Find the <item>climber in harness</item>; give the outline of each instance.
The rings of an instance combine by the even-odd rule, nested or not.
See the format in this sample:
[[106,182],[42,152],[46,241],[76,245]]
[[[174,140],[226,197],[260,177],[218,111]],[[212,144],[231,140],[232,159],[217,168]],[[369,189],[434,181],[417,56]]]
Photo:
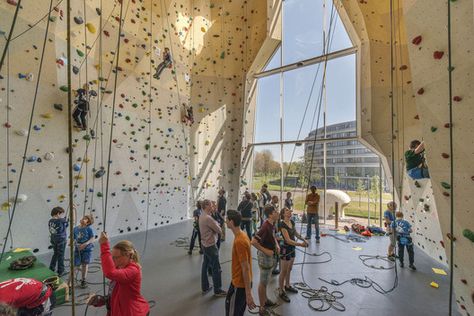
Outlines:
[[153,77],[156,79],[160,79],[160,76],[164,69],[168,67],[169,68],[171,68],[173,64],[170,51],[168,47],[166,47],[164,48],[163,57],[163,61],[157,66],[156,71],[156,72]]
[[46,280],[42,282],[29,278],[15,278],[4,281],[0,283],[0,302],[8,305],[14,308],[18,309],[17,314],[19,316],[42,316],[51,315],[56,302],[55,292],[54,291],[57,283]]
[[86,89],[78,89],[76,93],[77,93],[77,99],[73,101],[76,106],[72,115],[75,122],[75,127],[85,130],[87,129],[87,116],[89,109],[89,103],[87,99],[87,93]]
[[419,140],[413,140],[410,144],[410,148],[405,153],[405,159],[407,172],[410,177],[415,180],[420,179],[426,178],[430,178],[424,155],[425,148],[424,147],[424,142],[420,142]]

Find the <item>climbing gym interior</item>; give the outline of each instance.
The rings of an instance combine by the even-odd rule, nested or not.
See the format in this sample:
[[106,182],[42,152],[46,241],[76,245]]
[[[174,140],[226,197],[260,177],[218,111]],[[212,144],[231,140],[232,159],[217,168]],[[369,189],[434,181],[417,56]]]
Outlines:
[[[131,240],[141,257],[141,292],[150,307],[149,315],[226,315],[226,299],[203,293],[201,269],[205,256],[199,253],[201,236],[192,249],[200,223],[193,225],[197,201],[217,201],[220,189],[227,203],[221,214],[221,239],[217,265],[226,292],[233,277],[233,232],[224,224],[227,210],[239,210],[246,192],[255,194],[254,227],[250,237],[258,231],[267,199],[262,188],[277,198],[276,209],[291,208],[295,231],[304,237],[313,220],[320,222],[320,231],[309,236],[307,247],[296,246],[290,282],[299,293],[282,295],[277,272],[268,278],[267,297],[276,304],[260,306],[259,287],[263,266],[255,246],[251,246],[252,294],[257,307],[229,315],[340,315],[474,315],[474,144],[474,88],[474,0],[0,0],[0,291],[16,280],[33,279],[53,286],[56,300],[52,315],[107,315],[107,309],[90,306],[90,297],[118,290],[102,271],[99,238],[104,231],[113,244],[121,240]],[[66,225],[65,268],[50,269],[54,245],[50,221],[54,207],[62,207]],[[89,219],[93,244],[87,278],[70,266],[80,252],[74,231],[85,217]],[[314,185],[320,198],[318,215],[311,218],[307,196]],[[397,211],[403,212],[404,224],[398,227]],[[286,257],[278,253],[280,274]],[[130,315],[112,308],[110,315]],[[406,248],[404,265],[398,250]],[[397,207],[384,214],[390,201]],[[291,205],[286,203],[287,192],[292,193]],[[394,216],[385,228],[387,217]]]

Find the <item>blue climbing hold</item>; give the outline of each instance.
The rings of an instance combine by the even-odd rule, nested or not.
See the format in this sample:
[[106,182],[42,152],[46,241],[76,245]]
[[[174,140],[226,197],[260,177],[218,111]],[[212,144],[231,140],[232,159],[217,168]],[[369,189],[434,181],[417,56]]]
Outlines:
[[41,127],[37,125],[34,125],[33,128],[35,131],[40,131],[41,129]]
[[33,156],[35,155],[31,156],[27,158],[27,162],[35,162],[37,160],[37,156]]
[[73,170],[77,172],[78,172],[82,169],[81,168],[80,164],[77,163],[73,165]]

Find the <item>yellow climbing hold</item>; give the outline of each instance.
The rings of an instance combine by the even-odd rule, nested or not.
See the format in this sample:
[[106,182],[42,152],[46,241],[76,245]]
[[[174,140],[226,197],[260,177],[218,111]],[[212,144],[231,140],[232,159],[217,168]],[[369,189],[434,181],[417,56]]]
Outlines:
[[90,162],[90,158],[87,157],[83,159],[83,162],[86,163]]
[[62,200],[66,199],[66,196],[64,194],[60,194],[62,195],[58,196],[58,200],[60,201],[64,201]]
[[210,144],[210,141],[208,140],[206,140],[205,143],[206,146]]
[[78,180],[82,180],[84,177],[81,175],[77,175],[73,177],[75,178],[74,179]]
[[439,288],[439,284],[433,281],[433,282],[430,283],[430,286],[434,288]]
[[204,27],[201,27],[201,30],[203,33],[207,31],[206,30]]
[[204,107],[199,107],[198,111],[201,113],[204,113],[205,109]]
[[433,272],[437,274],[443,275],[447,275],[447,274],[443,269],[433,268],[432,267]]
[[12,205],[12,203],[8,202],[4,202],[2,205],[2,210],[4,211],[8,211],[8,210]]
[[42,116],[40,117],[44,118],[49,119],[53,118],[53,115],[50,113],[45,113],[40,115]]
[[50,184],[51,185],[48,185],[49,190],[50,189],[54,188],[54,185]]
[[96,32],[96,29],[94,25],[91,23],[87,23],[86,26],[89,32],[93,34],[97,33]]

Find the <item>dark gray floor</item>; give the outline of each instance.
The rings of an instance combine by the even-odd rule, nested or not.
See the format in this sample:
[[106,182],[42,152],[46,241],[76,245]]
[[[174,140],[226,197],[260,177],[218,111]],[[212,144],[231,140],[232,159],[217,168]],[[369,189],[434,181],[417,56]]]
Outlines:
[[[224,315],[224,298],[214,298],[211,293],[202,297],[200,289],[200,278],[201,256],[196,252],[191,256],[187,255],[185,249],[170,245],[176,238],[189,236],[191,231],[191,221],[153,230],[148,233],[148,246],[142,259],[143,273],[143,294],[146,298],[157,302],[150,315]],[[419,249],[415,249],[415,261],[418,271],[414,272],[407,268],[399,270],[399,285],[393,292],[387,295],[380,294],[371,289],[364,289],[348,284],[338,287],[326,285],[329,289],[342,291],[345,295],[340,301],[346,308],[345,315],[413,316],[418,315],[448,315],[449,277],[437,275],[432,272],[431,267],[444,268],[432,260]],[[375,255],[385,255],[388,239],[384,237],[374,237],[367,243],[344,243],[331,237],[323,237],[320,246],[311,241],[309,252],[329,251],[332,255],[332,261],[328,263],[304,265],[304,278],[313,288],[320,288],[323,284],[317,277],[342,281],[350,278],[367,276],[379,283],[385,289],[391,288],[394,282],[394,270],[374,270],[363,265],[358,256],[362,254]],[[282,305],[274,310],[281,315],[303,315],[320,314],[310,310],[305,299],[299,294],[292,294],[290,303],[278,302]],[[228,238],[221,248],[221,263],[231,259],[232,238]],[[229,287],[231,263],[222,264],[223,287]],[[135,234],[127,236],[142,253],[144,234]],[[276,300],[277,277],[273,277],[269,286],[270,297]],[[78,289],[76,295],[95,291],[101,293],[102,285],[90,285],[87,290]],[[301,282],[301,265],[295,267],[292,273],[292,282]],[[71,315],[70,307],[60,307],[55,311],[54,315]],[[101,282],[102,276],[101,272],[91,273],[89,278],[90,282]],[[106,315],[105,310],[91,308],[87,315]],[[253,269],[254,274],[253,283],[257,285],[259,276],[257,264],[254,260]],[[341,315],[341,312],[330,309],[323,315]],[[84,315],[84,306],[76,307],[77,315]],[[433,289],[429,284],[433,281],[439,283],[440,289]],[[309,257],[306,261],[322,261],[324,257],[316,258]],[[302,262],[302,253],[298,252],[296,262]],[[254,286],[254,298],[257,302],[256,286]],[[358,246],[364,249],[357,251],[351,249]],[[48,261],[49,257],[39,258]],[[96,247],[95,253],[97,258],[98,252]]]

